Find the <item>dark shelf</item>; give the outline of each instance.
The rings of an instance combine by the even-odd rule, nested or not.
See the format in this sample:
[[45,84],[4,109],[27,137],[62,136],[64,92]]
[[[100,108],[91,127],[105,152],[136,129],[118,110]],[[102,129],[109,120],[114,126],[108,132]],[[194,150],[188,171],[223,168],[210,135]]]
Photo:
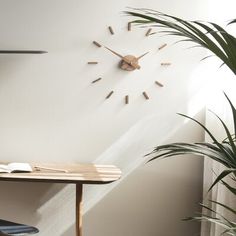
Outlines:
[[0,54],[42,54],[47,53],[47,51],[37,50],[0,50]]
[[20,224],[0,219],[0,235],[22,235],[35,234],[39,232],[39,230],[37,228],[30,226],[22,224]]

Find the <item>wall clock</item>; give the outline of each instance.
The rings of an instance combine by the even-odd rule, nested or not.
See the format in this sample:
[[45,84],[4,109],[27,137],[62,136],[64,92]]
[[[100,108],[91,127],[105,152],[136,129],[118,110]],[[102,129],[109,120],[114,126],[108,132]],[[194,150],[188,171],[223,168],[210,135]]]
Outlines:
[[[95,47],[99,48],[108,52],[107,57],[111,56],[110,57],[114,56],[117,58],[117,62],[114,66],[119,68],[119,69],[124,71],[127,73],[131,73],[134,71],[146,69],[142,66],[142,58],[149,54],[151,50],[143,52],[142,54],[138,55],[135,52],[131,54],[132,53],[122,53],[116,49],[116,45],[110,46],[105,45],[97,40],[93,40],[92,43]],[[143,37],[148,37],[156,33],[152,32],[152,28],[150,28],[143,33]],[[105,96],[104,94],[104,99],[108,99],[112,97],[112,95],[116,92],[115,89],[109,91]],[[150,97],[146,91],[142,91],[141,95],[143,96],[144,100],[148,100],[151,98]],[[130,100],[130,95],[128,94],[121,99],[123,99],[125,104],[129,104]],[[154,84],[160,88],[164,86],[160,81],[154,79],[153,84]],[[115,34],[115,32],[112,27],[113,26],[108,26],[108,30],[111,37]],[[159,51],[163,49],[167,46],[167,43],[165,43],[160,45],[155,49]],[[92,60],[87,62],[88,65],[98,65],[100,61],[96,61]],[[127,27],[127,32],[131,32],[133,27],[131,22],[128,22]],[[160,66],[168,67],[172,64],[169,62],[162,62],[161,61]],[[100,82],[102,79],[102,77],[98,77],[91,82],[93,84]],[[126,46],[126,43],[124,43],[124,46]]]

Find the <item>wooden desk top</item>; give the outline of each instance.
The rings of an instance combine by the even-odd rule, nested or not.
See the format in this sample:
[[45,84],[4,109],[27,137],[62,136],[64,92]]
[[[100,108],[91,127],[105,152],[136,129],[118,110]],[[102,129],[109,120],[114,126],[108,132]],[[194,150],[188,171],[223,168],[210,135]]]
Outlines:
[[[116,167],[112,165],[107,165],[85,164],[52,164],[39,163],[35,164],[31,164],[33,172],[29,173],[0,173],[0,181],[9,181],[32,182],[36,182],[59,183],[72,183],[93,184],[104,184],[112,182],[118,180],[121,176],[121,171]],[[50,168],[59,170],[63,170],[67,171],[66,173],[61,171],[48,170],[44,169],[36,170],[35,166]]]

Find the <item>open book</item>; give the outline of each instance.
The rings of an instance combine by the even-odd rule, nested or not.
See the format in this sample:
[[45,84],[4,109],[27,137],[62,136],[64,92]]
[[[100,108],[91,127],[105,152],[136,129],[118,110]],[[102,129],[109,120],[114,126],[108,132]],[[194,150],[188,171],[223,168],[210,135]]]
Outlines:
[[28,172],[32,172],[32,168],[31,168],[30,164],[26,163],[10,163],[6,165],[0,164],[0,173],[13,173]]

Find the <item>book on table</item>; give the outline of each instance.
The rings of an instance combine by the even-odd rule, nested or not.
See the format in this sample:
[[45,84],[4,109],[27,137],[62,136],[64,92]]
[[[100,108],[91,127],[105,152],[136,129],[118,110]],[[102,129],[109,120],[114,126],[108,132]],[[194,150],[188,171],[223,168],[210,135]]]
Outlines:
[[29,163],[18,163],[14,162],[16,163],[2,164],[0,164],[0,173],[18,173],[31,172],[33,171]]

